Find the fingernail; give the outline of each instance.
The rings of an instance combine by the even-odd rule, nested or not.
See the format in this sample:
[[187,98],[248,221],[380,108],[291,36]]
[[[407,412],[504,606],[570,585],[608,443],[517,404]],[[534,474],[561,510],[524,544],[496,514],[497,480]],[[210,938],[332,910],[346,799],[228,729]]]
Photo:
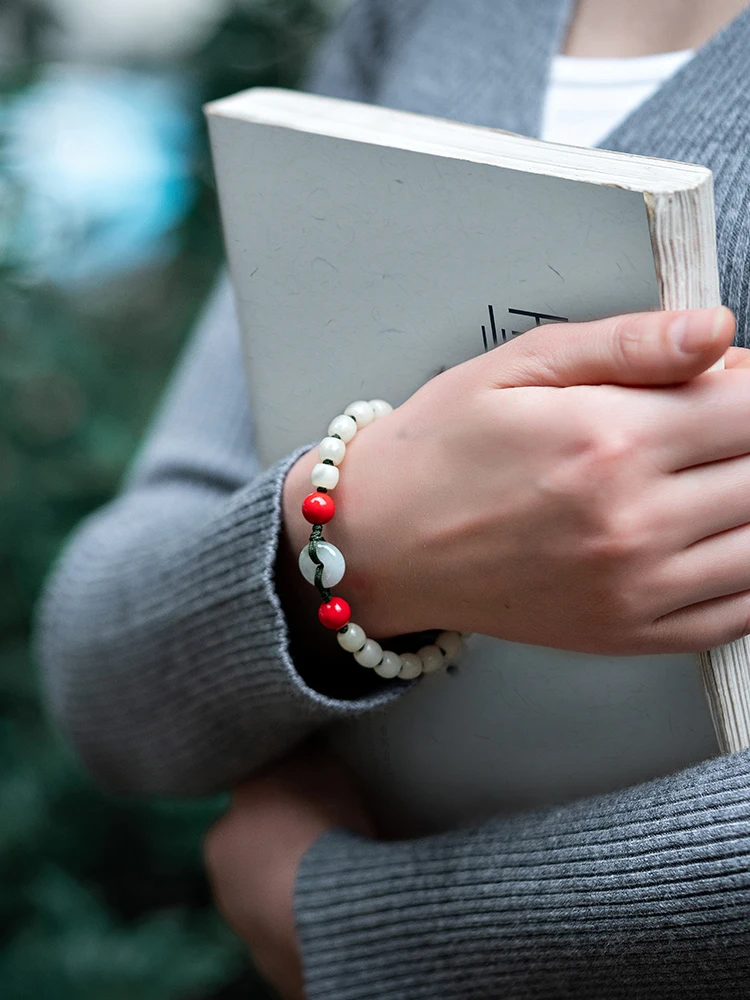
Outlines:
[[680,351],[688,354],[701,352],[708,349],[718,337],[724,323],[724,310],[721,306],[714,309],[690,310],[679,316],[671,325],[669,329],[670,338]]

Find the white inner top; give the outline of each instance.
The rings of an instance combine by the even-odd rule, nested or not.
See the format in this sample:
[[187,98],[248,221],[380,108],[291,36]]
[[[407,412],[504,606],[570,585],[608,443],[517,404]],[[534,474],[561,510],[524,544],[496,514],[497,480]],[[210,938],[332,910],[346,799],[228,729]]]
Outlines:
[[557,56],[553,62],[545,101],[541,139],[580,146],[596,146],[635,109],[653,95],[659,87],[693,57],[693,49],[634,58],[587,58]]

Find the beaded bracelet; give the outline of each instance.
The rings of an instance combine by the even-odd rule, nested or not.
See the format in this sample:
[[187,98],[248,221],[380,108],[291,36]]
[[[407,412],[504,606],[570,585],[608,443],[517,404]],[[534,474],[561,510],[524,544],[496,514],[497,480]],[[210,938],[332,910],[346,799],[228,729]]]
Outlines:
[[335,514],[335,503],[329,492],[339,484],[339,467],[345,456],[347,446],[361,428],[392,411],[392,406],[384,400],[375,399],[370,401],[356,400],[330,422],[327,435],[321,442],[318,450],[320,461],[313,467],[311,478],[315,491],[306,497],[302,505],[303,516],[313,526],[309,541],[300,553],[299,566],[303,577],[317,589],[323,601],[318,610],[319,619],[324,626],[337,631],[338,644],[345,650],[354,654],[354,659],[363,667],[373,668],[382,678],[412,680],[423,674],[430,674],[456,661],[464,650],[464,637],[470,634],[456,631],[441,631],[432,644],[421,647],[417,653],[398,654],[382,648],[378,642],[368,638],[360,626],[351,621],[351,608],[345,599],[332,595],[330,589],[342,580],[346,569],[344,557],[338,548],[323,538],[323,525],[329,522]]

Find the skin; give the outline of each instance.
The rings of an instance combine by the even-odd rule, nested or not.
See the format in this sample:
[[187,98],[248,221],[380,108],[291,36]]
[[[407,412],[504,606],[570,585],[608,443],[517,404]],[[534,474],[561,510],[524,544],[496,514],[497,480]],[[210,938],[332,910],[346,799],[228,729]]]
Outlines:
[[[391,414],[366,428],[348,448],[345,474],[336,490],[337,513],[325,536],[347,554],[347,584],[339,588],[368,634],[377,638],[442,626],[520,642],[610,655],[695,651],[729,642],[750,629],[750,458],[750,381],[745,372],[700,372],[728,348],[735,327],[729,310],[691,318],[717,338],[696,353],[682,353],[668,339],[678,314],[650,313],[594,323],[545,327],[437,376]],[[298,512],[308,487],[313,451],[291,473],[284,492],[290,557],[304,546],[307,529]],[[634,388],[663,382],[666,388]]]
[[[226,919],[251,950],[258,967],[285,1000],[301,1000],[304,996],[302,965],[294,919],[294,887],[298,868],[306,852],[324,833],[333,828],[347,828],[372,836],[374,831],[350,779],[339,762],[317,748],[307,746],[249,779],[235,793],[232,808],[210,832],[206,841],[206,864],[218,905]],[[716,317],[709,313],[700,324],[707,346],[691,355],[676,354],[666,337],[655,336],[651,350],[640,354],[641,380],[673,381],[677,371],[696,374],[696,380],[736,382],[750,390],[750,351],[731,348],[725,354],[726,371],[699,375],[728,348],[734,327],[731,312],[722,309],[718,335],[711,339]],[[602,364],[611,364],[610,377],[624,364],[619,335],[613,335],[607,361],[602,359],[602,323],[581,325],[579,359],[572,362],[567,340],[559,339],[560,359],[547,352],[543,372],[549,382],[559,381],[571,363],[582,371],[588,353],[591,372],[603,376]],[[513,374],[513,381],[539,379],[541,371],[533,368],[533,354],[519,350],[524,338],[498,349],[497,359]],[[305,456],[298,464],[299,481],[289,489],[290,506],[298,510],[296,491],[306,492],[307,463],[315,456]],[[660,329],[668,329],[672,315],[652,314]],[[628,388],[619,391],[643,394],[662,390]],[[372,431],[368,429],[358,437],[362,443]],[[635,370],[629,368],[629,380],[635,380]],[[629,324],[613,329],[628,330]]]
[[740,13],[747,4],[745,0],[579,0],[563,51],[567,55],[581,57],[634,57],[699,47]]
[[293,914],[294,883],[301,859],[312,844],[330,828],[345,828],[371,837],[375,833],[348,774],[335,758],[309,743],[287,759],[262,771],[235,791],[231,809],[208,834],[205,847],[206,865],[219,909],[242,940],[251,948],[256,966],[285,1000],[301,1000],[304,996],[302,968]]
[[[568,439],[556,438],[557,452],[536,455],[545,461],[535,466],[530,450],[549,439],[549,426],[526,443],[523,457],[528,478],[516,476],[514,484],[529,510],[529,485],[550,462],[556,473],[531,503],[532,520],[512,526],[530,542],[549,511],[540,497],[555,504],[568,529],[586,535],[588,559],[577,562],[577,593],[609,583],[597,596],[607,604],[607,622],[575,620],[575,607],[564,606],[547,641],[562,646],[560,628],[578,643],[567,648],[666,649],[691,630],[691,648],[707,648],[750,629],[750,584],[741,565],[749,553],[750,442],[741,429],[750,423],[736,414],[750,395],[750,351],[730,347],[734,320],[726,309],[721,316],[696,316],[696,335],[704,347],[686,356],[675,349],[667,334],[675,315],[658,314],[583,325],[555,341],[552,327],[544,328],[545,354],[534,350],[533,333],[435,379],[398,409],[360,434],[346,459],[346,475],[336,493],[339,512],[325,533],[347,553],[349,592],[365,630],[378,637],[437,624],[538,641],[537,624],[565,595],[561,586],[526,620],[514,611],[515,594],[492,592],[495,614],[482,619],[482,597],[450,607],[429,567],[438,550],[443,559],[450,534],[466,530],[456,550],[456,566],[480,536],[490,541],[492,520],[476,491],[465,522],[442,520],[430,531],[412,532],[413,577],[400,576],[377,537],[382,528],[369,498],[402,449],[402,469],[413,470],[414,438],[430,451],[429,462],[469,462],[503,440],[473,437],[470,428],[487,425],[487,419],[466,423],[434,450],[436,418],[450,391],[468,391],[478,416],[501,419],[495,400],[510,401],[528,419],[542,400],[550,421],[561,392],[574,400],[585,416]],[[206,863],[218,904],[226,919],[251,950],[257,965],[285,1000],[304,1000],[303,973],[293,911],[294,884],[301,859],[324,832],[340,826],[373,836],[372,826],[344,769],[320,749],[308,746],[247,781],[235,794],[232,807],[206,838]],[[747,5],[734,0],[580,0],[564,49],[568,55],[628,57],[700,46]],[[276,577],[283,603],[304,610],[297,627],[320,646],[314,591],[300,579],[295,562],[309,532],[298,512],[316,456],[312,452],[300,459],[286,478],[283,500],[284,529]],[[394,481],[406,527],[429,522],[419,476]],[[593,433],[604,406],[615,404],[630,415],[624,436],[602,438]],[[479,545],[461,584],[470,588],[477,568],[487,575]],[[650,581],[647,601],[636,602],[627,576]],[[539,559],[576,560],[549,547],[536,552]],[[477,483],[476,468],[467,467],[457,481]],[[706,371],[724,352],[726,372]],[[511,605],[497,627],[497,601]],[[637,490],[628,488],[637,456]],[[414,603],[415,578],[426,596]],[[700,580],[704,591],[690,593],[690,581]],[[594,483],[594,502],[580,486]],[[652,504],[638,503],[646,485]],[[665,587],[671,598],[657,607]],[[738,429],[728,446],[727,427]],[[689,523],[694,537],[679,529]]]

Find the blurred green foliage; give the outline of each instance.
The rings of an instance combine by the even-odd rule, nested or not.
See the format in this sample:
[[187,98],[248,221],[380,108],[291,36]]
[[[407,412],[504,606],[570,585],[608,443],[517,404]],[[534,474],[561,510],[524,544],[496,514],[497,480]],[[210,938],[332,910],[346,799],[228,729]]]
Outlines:
[[[96,791],[45,721],[29,645],[32,608],[48,568],[76,521],[111,497],[140,440],[178,350],[221,264],[222,248],[205,138],[193,164],[198,192],[192,211],[176,232],[176,252],[168,259],[76,294],[31,280],[12,252],[13,218],[24,192],[0,189],[0,456],[0,997],[4,1000],[176,1000],[268,996],[249,968],[245,953],[213,911],[200,865],[200,838],[223,804],[117,801]],[[193,113],[199,121],[202,101],[256,84],[292,86],[300,78],[308,52],[324,27],[325,7],[314,0],[238,0],[209,41],[181,70],[192,81]],[[25,58],[0,83],[5,94],[33,80],[36,68],[34,43],[45,23],[43,3],[24,3]]]

